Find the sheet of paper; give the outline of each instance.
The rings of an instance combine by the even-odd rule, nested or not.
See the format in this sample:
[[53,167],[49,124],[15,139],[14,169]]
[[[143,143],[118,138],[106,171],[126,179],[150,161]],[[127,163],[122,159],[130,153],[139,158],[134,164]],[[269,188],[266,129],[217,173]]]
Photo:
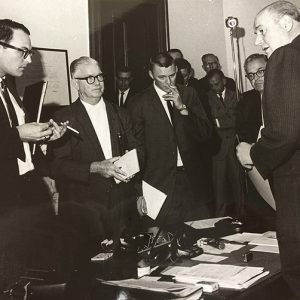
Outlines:
[[269,246],[273,246],[278,247],[278,243],[276,233],[275,231],[268,231],[262,234],[257,238],[253,240],[248,244],[252,245],[258,245]]
[[[124,178],[127,178],[139,172],[140,170],[137,153],[137,151],[136,149],[132,149],[123,155],[120,159],[113,163],[117,166],[123,170],[127,175],[128,176]],[[115,180],[118,184],[120,181],[116,179]]]
[[142,187],[143,195],[145,199],[147,207],[147,215],[154,220],[155,220],[158,215],[161,208],[167,196],[167,195],[152,186],[146,182],[142,180]]
[[202,254],[198,256],[191,259],[192,260],[200,261],[202,262],[206,262],[217,263],[224,260],[228,258],[229,257],[217,255],[206,254]]
[[231,235],[223,237],[221,238],[224,240],[232,242],[241,243],[248,243],[257,238],[261,236],[261,234],[257,233],[252,233],[245,232],[241,233],[238,233]]
[[276,210],[275,200],[274,199],[268,180],[264,180],[260,174],[254,166],[253,169],[248,172],[248,175],[255,187],[258,192],[265,201],[275,210]]
[[279,247],[273,246],[259,245],[251,249],[250,250],[250,251],[263,252],[270,253],[274,253],[279,254]]
[[224,249],[220,249],[213,247],[209,245],[205,245],[201,246],[203,249],[204,253],[209,254],[213,254],[217,255],[224,254],[228,254],[234,251],[241,249],[241,248],[245,246],[242,244],[235,244],[225,243],[225,247]]
[[186,222],[184,223],[196,229],[202,229],[213,228],[215,224],[216,223],[221,220],[226,219],[230,219],[232,218],[228,216],[226,217],[214,218],[199,220]]

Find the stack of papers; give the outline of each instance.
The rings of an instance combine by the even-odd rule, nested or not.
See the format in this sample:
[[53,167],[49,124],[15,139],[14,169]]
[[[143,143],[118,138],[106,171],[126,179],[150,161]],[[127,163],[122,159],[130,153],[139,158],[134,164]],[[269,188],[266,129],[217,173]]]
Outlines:
[[273,253],[279,253],[278,240],[277,242],[276,232],[274,231],[269,231],[267,232],[266,232],[250,242],[249,244],[251,245],[255,245],[258,246],[252,249],[251,250],[251,251],[255,251]]
[[105,281],[98,279],[103,284],[116,286],[131,289],[145,290],[155,292],[166,294],[173,296],[183,298],[181,297],[186,297],[193,294],[193,293],[197,292],[197,296],[200,297],[202,293],[202,287],[199,285],[181,284],[172,282],[158,281],[159,277],[152,277],[146,276],[140,279],[129,279],[113,281]]
[[175,276],[175,280],[179,282],[191,283],[195,284],[202,281],[218,282],[219,286],[224,288],[239,289],[243,289],[248,287],[255,282],[270,273],[264,271],[263,267],[255,267],[239,266],[220,264],[201,264],[203,263],[190,267],[184,267],[180,269],[176,268],[174,269],[174,273],[172,272],[172,268],[167,268],[166,272],[162,273],[166,275],[171,275]]

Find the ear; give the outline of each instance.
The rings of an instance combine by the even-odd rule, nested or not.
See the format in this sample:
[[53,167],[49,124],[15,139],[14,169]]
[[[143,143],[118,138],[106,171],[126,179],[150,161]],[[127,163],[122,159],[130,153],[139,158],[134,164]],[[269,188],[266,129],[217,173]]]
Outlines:
[[293,26],[294,22],[293,24],[293,19],[289,16],[288,15],[284,15],[279,21],[280,26],[286,31],[289,32],[292,30]]
[[154,80],[153,74],[151,70],[149,70],[148,73],[150,77]]

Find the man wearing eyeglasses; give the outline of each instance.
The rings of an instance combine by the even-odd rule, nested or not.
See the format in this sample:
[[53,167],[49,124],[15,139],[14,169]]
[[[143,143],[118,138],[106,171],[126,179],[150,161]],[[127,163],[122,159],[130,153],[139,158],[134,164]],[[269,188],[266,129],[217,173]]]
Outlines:
[[[132,127],[130,119],[125,109],[104,100],[103,96],[104,88],[103,74],[97,61],[89,57],[84,56],[73,61],[70,66],[70,72],[73,86],[78,92],[78,99],[68,107],[64,108],[55,115],[55,119],[62,122],[66,120],[70,120],[70,125],[80,133],[68,131],[63,138],[53,145],[53,152],[52,171],[60,189],[60,197],[61,201],[60,214],[66,230],[70,229],[69,233],[73,235],[71,242],[69,255],[74,258],[74,264],[66,267],[79,267],[90,260],[92,254],[98,254],[101,240],[108,237],[117,238],[118,233],[122,231],[127,220],[124,220],[124,210],[130,209],[130,204],[135,205],[135,193],[125,172],[114,164],[124,152],[137,147],[137,143],[132,133]],[[132,219],[135,213],[133,209],[126,218]],[[117,185],[116,180],[122,182]]]
[[[263,127],[262,99],[264,88],[264,75],[268,59],[266,55],[255,53],[247,57],[244,64],[246,75],[253,89],[243,93],[238,105],[237,124],[237,131],[240,141],[251,144],[256,142],[260,136],[260,131]],[[275,212],[264,200],[264,199],[259,195],[248,176],[244,179],[247,180],[247,189],[245,205],[246,213],[246,217],[252,224],[256,224],[258,230],[273,230],[275,227]]]
[[[22,24],[6,19],[0,19],[0,139],[1,143],[0,152],[0,218],[1,222],[0,227],[1,233],[0,254],[2,258],[0,268],[0,290],[2,286],[3,276],[7,283],[15,282],[24,266],[23,262],[25,257],[29,238],[32,234],[29,229],[38,220],[32,214],[36,207],[50,202],[47,190],[42,179],[35,166],[31,155],[29,142],[40,143],[57,139],[64,133],[65,129],[51,120],[47,123],[26,123],[27,116],[22,103],[12,82],[12,77],[20,77],[31,60],[32,50],[29,30]],[[22,252],[16,249],[22,247]]]

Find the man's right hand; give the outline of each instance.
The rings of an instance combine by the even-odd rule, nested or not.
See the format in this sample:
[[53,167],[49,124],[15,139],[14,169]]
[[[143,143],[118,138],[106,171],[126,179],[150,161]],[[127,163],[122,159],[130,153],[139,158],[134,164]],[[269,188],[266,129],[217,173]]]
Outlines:
[[137,200],[137,209],[140,216],[148,215],[147,214],[147,206],[146,201],[144,197],[145,196],[139,196]]
[[127,182],[130,180],[126,178],[127,176],[128,175],[113,163],[119,159],[119,157],[113,157],[113,158],[101,161],[92,162],[90,166],[90,173],[97,173],[106,178],[114,177],[115,178],[123,182]]
[[20,139],[24,142],[40,142],[49,139],[52,134],[52,129],[51,129],[49,124],[47,123],[37,123],[33,122],[31,123],[27,123],[16,127],[19,133]]

